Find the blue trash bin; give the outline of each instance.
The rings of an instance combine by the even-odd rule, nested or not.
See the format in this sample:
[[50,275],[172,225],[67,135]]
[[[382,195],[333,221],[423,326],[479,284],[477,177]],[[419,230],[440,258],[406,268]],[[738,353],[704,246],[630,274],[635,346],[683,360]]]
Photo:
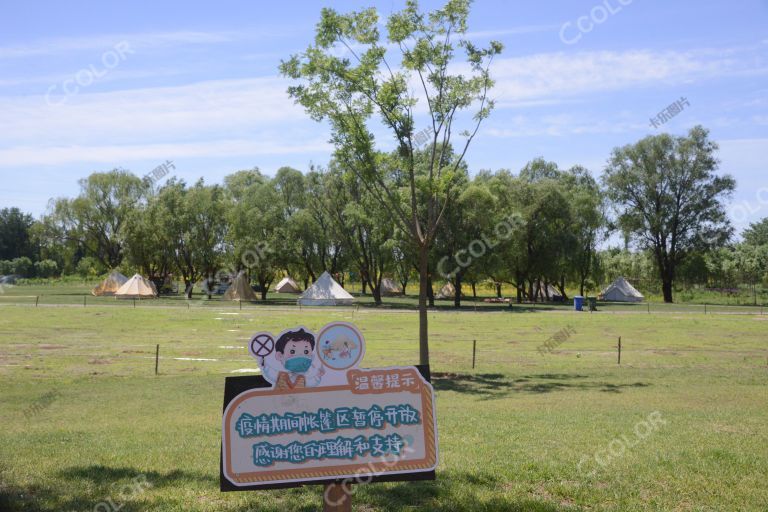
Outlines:
[[577,311],[582,311],[584,301],[584,297],[579,295],[575,296],[574,297],[574,310]]

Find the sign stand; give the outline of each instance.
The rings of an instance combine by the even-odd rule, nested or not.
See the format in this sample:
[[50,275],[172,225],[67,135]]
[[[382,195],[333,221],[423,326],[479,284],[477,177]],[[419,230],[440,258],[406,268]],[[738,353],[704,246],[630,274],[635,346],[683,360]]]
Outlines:
[[222,451],[220,463],[220,487],[222,491],[245,491],[321,485],[324,512],[352,512],[352,482],[380,482],[434,480],[438,457],[436,414],[428,366],[358,367],[365,351],[363,335],[353,324],[332,321],[315,334],[302,326],[286,329],[277,336],[267,332],[257,332],[248,344],[248,352],[258,361],[261,376],[226,377],[222,423]]
[[335,483],[325,484],[323,496],[323,512],[351,512],[352,496],[350,490],[351,485],[346,485]]

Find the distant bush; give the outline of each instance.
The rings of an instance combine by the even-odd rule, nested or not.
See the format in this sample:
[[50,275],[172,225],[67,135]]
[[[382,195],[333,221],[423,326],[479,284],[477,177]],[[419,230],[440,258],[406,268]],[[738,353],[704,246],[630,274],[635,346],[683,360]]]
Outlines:
[[49,278],[57,275],[58,271],[58,264],[53,260],[47,259],[35,263],[34,265],[37,277],[44,278]]
[[19,275],[23,277],[33,277],[35,268],[31,258],[25,257],[16,258],[11,260],[11,264],[12,268],[10,273]]
[[76,269],[77,274],[86,279],[92,279],[102,274],[105,270],[99,261],[92,257],[88,256],[81,259],[78,263]]
[[11,261],[7,260],[0,260],[0,275],[5,275],[12,274],[13,272],[13,265]]

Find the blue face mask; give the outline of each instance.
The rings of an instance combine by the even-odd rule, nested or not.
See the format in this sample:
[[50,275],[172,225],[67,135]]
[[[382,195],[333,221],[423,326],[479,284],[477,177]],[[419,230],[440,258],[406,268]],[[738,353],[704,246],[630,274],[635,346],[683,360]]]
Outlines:
[[290,372],[295,373],[302,373],[306,372],[311,367],[312,359],[308,357],[292,357],[294,358],[287,359],[284,364],[285,368]]

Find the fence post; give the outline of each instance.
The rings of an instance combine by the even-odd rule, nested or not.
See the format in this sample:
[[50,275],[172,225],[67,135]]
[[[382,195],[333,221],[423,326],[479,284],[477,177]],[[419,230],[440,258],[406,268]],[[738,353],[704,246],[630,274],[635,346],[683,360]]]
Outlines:
[[647,302],[648,315],[649,313],[650,315],[650,302]]
[[[38,307],[39,296],[36,296],[35,308],[36,307]],[[762,312],[761,313],[762,315]]]
[[706,316],[707,312],[707,305],[708,304],[704,303],[704,313]]
[[136,300],[137,299],[133,298],[133,306],[134,310],[136,306]]
[[618,340],[618,365],[622,364],[621,363],[621,337],[619,337]]
[[472,361],[472,369],[476,368],[475,367],[476,357],[476,339],[474,339],[473,342]]
[[88,296],[84,295],[83,298],[83,306],[86,307],[86,297]]
[[243,300],[239,299],[239,309],[242,310],[242,301]]
[[155,375],[158,375],[159,357],[159,344],[157,344],[156,347],[155,369]]

